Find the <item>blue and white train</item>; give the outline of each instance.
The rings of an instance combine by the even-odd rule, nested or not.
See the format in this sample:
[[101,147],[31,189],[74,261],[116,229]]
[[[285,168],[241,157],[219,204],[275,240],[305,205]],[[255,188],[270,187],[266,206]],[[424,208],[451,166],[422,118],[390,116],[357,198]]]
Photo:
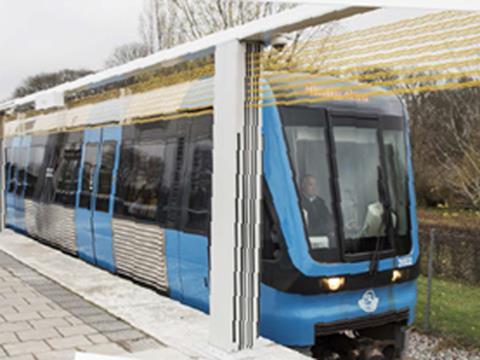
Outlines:
[[[355,359],[398,358],[404,346],[406,329],[414,317],[419,254],[412,169],[406,110],[397,96],[378,95],[360,100],[302,102],[300,97],[294,106],[278,106],[267,104],[262,108],[264,149],[263,155],[264,179],[262,262],[262,281],[260,295],[260,334],[284,345],[311,349],[314,357]],[[8,122],[5,135],[6,161],[6,202],[8,226],[114,273],[122,275],[205,312],[209,312],[209,243],[212,155],[212,104],[206,99],[201,105],[202,110],[175,117],[157,116],[161,105],[179,111],[190,103],[199,104],[198,93],[213,90],[211,77],[182,84],[183,95],[176,107],[163,101],[165,88]],[[281,98],[284,94],[273,91],[274,96]]]

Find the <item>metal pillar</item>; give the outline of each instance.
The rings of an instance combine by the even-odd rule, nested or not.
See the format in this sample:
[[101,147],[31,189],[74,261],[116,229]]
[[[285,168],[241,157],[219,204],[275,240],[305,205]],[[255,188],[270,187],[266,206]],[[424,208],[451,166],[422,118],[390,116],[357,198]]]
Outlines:
[[216,47],[215,56],[214,113],[213,139],[214,155],[212,184],[213,188],[211,233],[210,342],[214,345],[229,351],[234,351],[253,347],[258,336],[260,232],[262,163],[261,118],[258,107],[254,107],[246,96],[247,88],[258,87],[258,76],[254,72],[253,59],[260,49],[259,44],[245,44],[238,41],[231,41]]
[[5,218],[6,214],[5,209],[5,186],[6,188],[5,179],[5,140],[4,142],[5,134],[4,130],[5,126],[5,119],[0,113],[0,232],[3,232],[5,228]]

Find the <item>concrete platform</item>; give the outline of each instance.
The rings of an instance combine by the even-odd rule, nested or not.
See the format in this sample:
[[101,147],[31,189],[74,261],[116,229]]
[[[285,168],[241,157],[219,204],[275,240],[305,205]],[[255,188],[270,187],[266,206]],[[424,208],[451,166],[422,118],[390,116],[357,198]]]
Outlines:
[[164,345],[123,321],[113,316],[101,308],[89,302],[9,255],[0,250],[0,359],[47,360],[73,360],[78,351],[109,355],[126,355],[141,351],[157,349],[161,350],[166,349]]
[[140,359],[230,359],[234,360],[253,359],[306,359],[303,355],[265,339],[260,339],[258,346],[254,349],[235,353],[228,353],[210,345],[208,341],[208,315],[183,305],[178,302],[158,294],[148,289],[94,267],[80,260],[7,229],[0,236],[0,249],[36,271],[111,314],[151,337],[164,346],[160,348],[129,356]]

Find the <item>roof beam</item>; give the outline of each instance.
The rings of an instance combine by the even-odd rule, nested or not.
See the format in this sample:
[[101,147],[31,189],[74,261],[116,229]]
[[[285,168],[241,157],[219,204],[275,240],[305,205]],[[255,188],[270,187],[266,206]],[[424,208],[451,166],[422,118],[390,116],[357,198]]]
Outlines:
[[458,0],[454,1],[450,0],[426,0],[416,1],[394,0],[256,0],[262,2],[287,3],[296,4],[313,4],[329,6],[330,5],[350,5],[370,7],[404,8],[408,9],[437,10],[459,10],[476,11],[480,10],[480,2],[469,0]]

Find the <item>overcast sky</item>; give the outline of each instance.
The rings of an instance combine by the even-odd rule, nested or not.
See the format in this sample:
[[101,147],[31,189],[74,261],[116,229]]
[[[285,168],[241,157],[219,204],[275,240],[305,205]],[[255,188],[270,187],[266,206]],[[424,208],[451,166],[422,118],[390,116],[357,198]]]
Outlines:
[[[65,68],[85,68],[95,70],[101,69],[106,59],[115,47],[129,42],[139,40],[138,31],[138,20],[143,7],[143,0],[0,0],[0,100],[10,96],[16,86],[26,77],[46,71],[55,71]],[[385,10],[345,20],[340,27],[340,32],[362,28],[423,14],[425,11],[399,9]]]
[[24,77],[44,71],[55,71],[64,68],[86,68],[96,70],[102,68],[105,60],[116,46],[138,39],[138,18],[143,6],[143,0],[0,0],[0,99],[10,96],[13,90]]

